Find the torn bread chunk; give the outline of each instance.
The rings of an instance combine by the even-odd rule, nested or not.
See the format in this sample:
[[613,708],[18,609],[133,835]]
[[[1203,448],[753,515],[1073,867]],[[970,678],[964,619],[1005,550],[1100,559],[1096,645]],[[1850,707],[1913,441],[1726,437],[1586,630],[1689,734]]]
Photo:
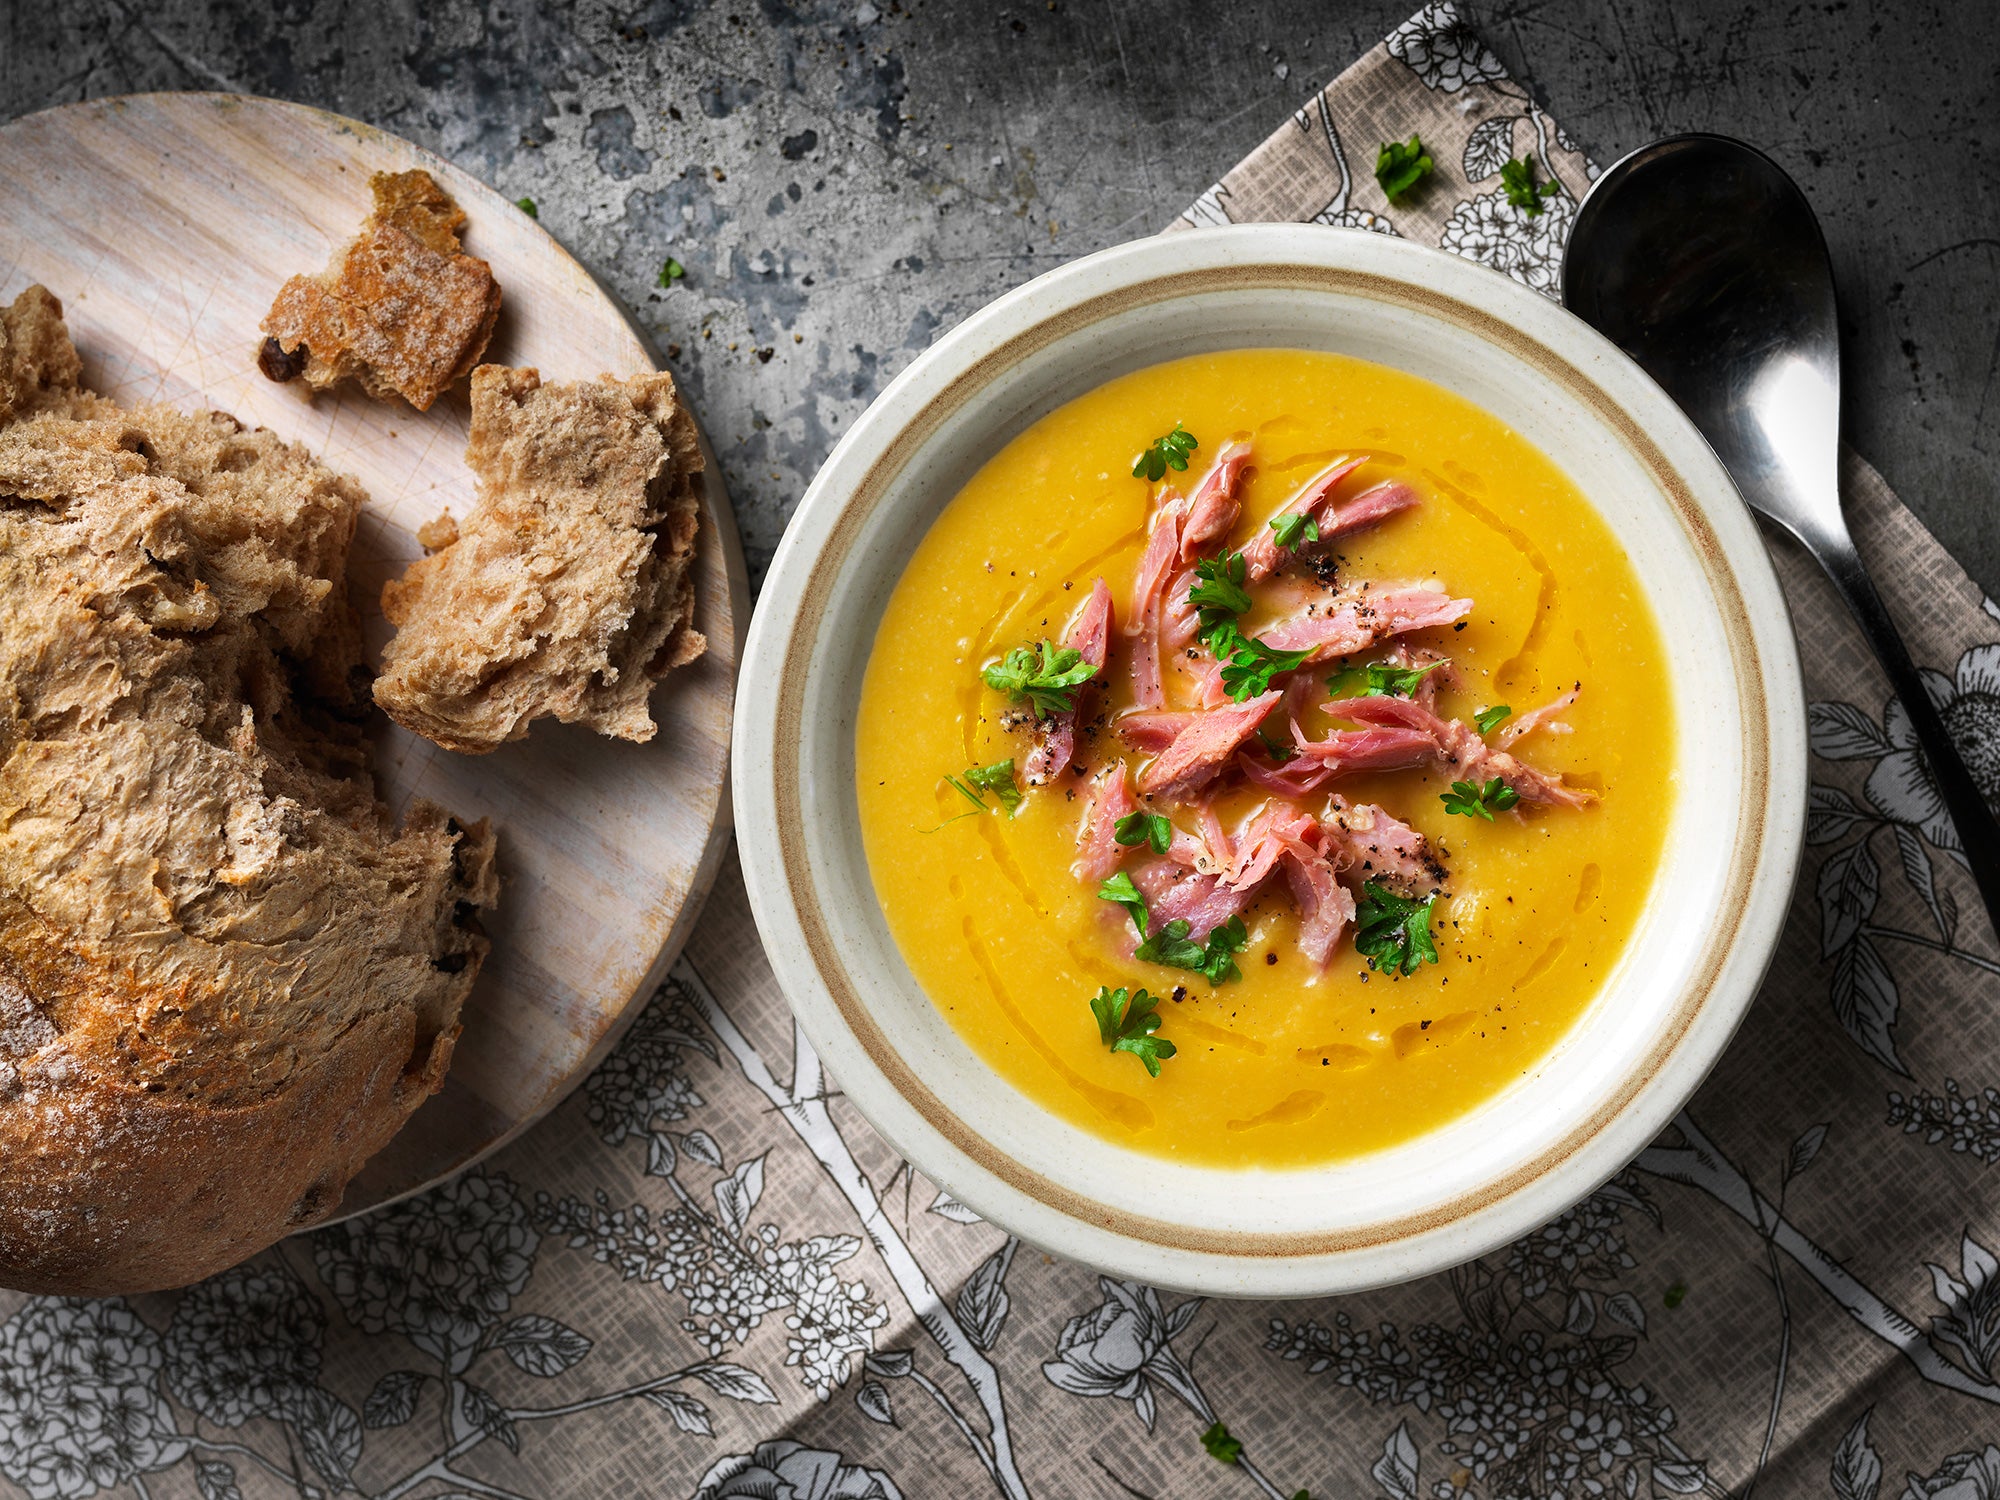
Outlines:
[[477,482],[478,504],[463,520],[430,534],[453,539],[383,588],[382,612],[396,628],[374,686],[375,701],[401,725],[451,750],[478,755],[523,735],[538,717],[581,723],[607,736],[645,742],[657,732],[647,702],[656,680],[700,655],[707,643],[693,625],[693,575],[702,459],[692,419],[667,373],[544,386],[536,370],[483,366],[474,373],[468,462]]
[[345,571],[364,493],[301,449],[219,412],[120,407],[83,389],[57,300],[36,286],[0,314],[0,1145],[0,1286],[41,1293],[104,1295],[179,1286],[221,1270],[335,1211],[352,1176],[443,1083],[468,995],[490,948],[479,918],[497,899],[492,830],[417,799],[397,817],[376,798],[367,733],[367,676]]
[[373,175],[374,212],[324,272],[292,277],[281,289],[261,327],[267,336],[258,356],[259,368],[274,381],[302,379],[317,392],[351,376],[376,400],[399,395],[421,412],[476,366],[486,350],[499,313],[502,294],[487,262],[462,251],[458,235],[466,216],[427,172],[415,170]]
[[80,386],[81,362],[69,335],[59,300],[40,284],[28,286],[11,305],[0,305],[0,424],[44,412],[80,416],[116,411],[112,403]]

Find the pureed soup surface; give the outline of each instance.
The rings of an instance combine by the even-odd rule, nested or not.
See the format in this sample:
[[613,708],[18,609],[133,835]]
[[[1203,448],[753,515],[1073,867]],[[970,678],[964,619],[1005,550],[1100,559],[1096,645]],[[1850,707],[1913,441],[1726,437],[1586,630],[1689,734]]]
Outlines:
[[[1424,380],[1351,358],[1287,349],[1196,356],[1122,377],[1043,418],[990,461],[932,525],[893,592],[867,667],[856,738],[859,809],[877,896],[911,971],[973,1049],[1026,1095],[1086,1130],[1144,1151],[1205,1165],[1287,1167],[1351,1156],[1407,1140],[1470,1109],[1531,1070],[1588,1006],[1634,928],[1654,877],[1673,801],[1673,718],[1657,628],[1627,555],[1583,496],[1546,457],[1490,415]],[[1417,502],[1364,529],[1297,548],[1237,622],[1244,637],[1424,584],[1471,603],[1462,624],[1422,628],[1276,678],[1293,691],[1204,786],[1142,794],[1157,748],[1133,748],[1117,725],[1135,706],[1133,594],[1142,554],[1170,495],[1193,497],[1232,439],[1250,446],[1234,487],[1241,515],[1206,555],[1247,547],[1288,499],[1341,455],[1368,456],[1316,514],[1331,527],[1343,503],[1400,480]],[[1123,871],[1172,911],[1245,870],[1261,832],[1300,809],[1314,819],[1249,893],[1238,977],[1213,986],[1203,974],[1134,958],[1137,933],[1125,910],[1097,894],[1101,876]],[[1032,787],[1025,767],[1049,723],[981,678],[1014,647],[1063,641],[1104,578],[1116,620],[1099,680],[1077,692],[1073,762]],[[1365,922],[1373,891],[1422,901],[1438,962],[1392,945],[1372,969],[1347,920],[1323,970],[1304,950],[1357,898]],[[1331,738],[1370,730],[1327,703],[1329,677],[1372,662],[1413,669],[1440,655],[1450,663],[1358,705],[1391,716],[1331,763],[1268,748]],[[1177,1049],[1150,1077],[1140,1056],[1108,1047],[1090,1003],[1099,988],[1160,996],[1158,1033]],[[1171,817],[1176,861],[1097,837],[1094,869],[1078,848],[1097,801],[1129,790],[1133,808]],[[1158,648],[1166,710],[1198,706],[1214,657],[1200,644]],[[975,782],[983,813],[945,778],[1012,758],[1024,797],[1014,817]],[[1134,455],[1180,423],[1200,444],[1159,486],[1133,476]],[[1447,812],[1442,796],[1472,768],[1479,792],[1510,765],[1526,797],[1496,786],[1483,816]],[[1400,720],[1460,722],[1459,756],[1402,751],[1415,736]],[[1516,760],[1482,758],[1524,716],[1576,687],[1575,700],[1508,747]],[[1401,823],[1427,838],[1443,879],[1383,851]],[[1177,561],[1161,607],[1169,619],[1190,584]],[[1321,783],[1290,797],[1250,778],[1313,780]],[[1481,737],[1474,716],[1501,704],[1513,712]],[[1391,938],[1415,945],[1415,926],[1390,921]],[[1367,679],[1352,671],[1335,691],[1355,695]],[[1237,710],[1211,683],[1206,701]]]

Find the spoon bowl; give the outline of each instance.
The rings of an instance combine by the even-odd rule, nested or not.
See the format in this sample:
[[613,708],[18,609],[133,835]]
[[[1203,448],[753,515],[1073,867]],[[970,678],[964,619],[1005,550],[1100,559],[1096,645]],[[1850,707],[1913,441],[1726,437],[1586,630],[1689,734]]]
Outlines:
[[1580,204],[1562,265],[1563,303],[1636,360],[1695,421],[1752,507],[1796,536],[1824,567],[1877,653],[1913,725],[1995,928],[2000,930],[2000,823],[1965,766],[1865,568],[1847,527],[1839,493],[1840,347],[1834,280],[1824,237],[1805,195],[1773,160],[1745,143],[1713,134],[1690,134],[1663,139],[1632,153],[1602,174]]
[[1804,195],[1774,161],[1743,143],[1710,134],[1662,140],[1619,163],[1586,195],[1564,261],[1564,303],[1629,353],[1673,396],[1707,437],[1752,505],[1808,542],[1842,531],[1836,477],[1840,408],[1839,338],[1834,284],[1823,234]]

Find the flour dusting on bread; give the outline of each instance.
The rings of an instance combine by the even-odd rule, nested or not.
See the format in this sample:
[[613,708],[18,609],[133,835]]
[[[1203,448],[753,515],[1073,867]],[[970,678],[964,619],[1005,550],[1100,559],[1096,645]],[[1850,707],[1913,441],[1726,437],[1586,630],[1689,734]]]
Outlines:
[[468,461],[478,483],[478,504],[463,520],[428,534],[448,542],[383,588],[382,611],[396,627],[373,690],[377,703],[401,724],[451,750],[480,754],[526,734],[533,720],[550,716],[626,740],[649,741],[657,730],[647,702],[657,680],[700,655],[707,643],[693,625],[695,549],[702,457],[691,418],[666,373],[544,386],[535,370],[483,366],[474,372]]
[[0,1284],[33,1290],[99,1294],[180,1285],[233,1263],[336,1208],[351,1176],[443,1082],[464,1001],[489,947],[477,919],[496,897],[491,832],[419,801],[397,823],[375,797],[361,721],[369,696],[344,569],[363,493],[300,450],[219,413],[120,408],[77,387],[79,366],[54,297],[34,287],[0,315]]

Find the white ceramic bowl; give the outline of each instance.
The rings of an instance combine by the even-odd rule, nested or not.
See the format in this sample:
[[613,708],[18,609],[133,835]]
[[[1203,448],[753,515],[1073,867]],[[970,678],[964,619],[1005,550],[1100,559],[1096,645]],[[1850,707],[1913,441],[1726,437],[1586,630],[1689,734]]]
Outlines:
[[[1703,438],[1659,388],[1607,341],[1545,298],[1464,259],[1365,232],[1286,224],[1169,234],[1086,257],[1006,295],[942,338],[894,381],[839,444],[807,492],[772,564],[749,633],[736,711],[733,793],[749,898],[779,981],[839,1088],[916,1167],[980,1213],[1044,1249],[1166,1286],[1222,1295],[1302,1295],[1354,1290],[1424,1274],[1481,1254],[1557,1215],[1613,1174],[1666,1125],[1708,1072],[1752,999],[1781,928],[1801,849],[1806,780],[1803,696],[1787,611],[1753,520]],[[1057,406],[1132,369],[1201,351],[1276,346],[1336,351],[1408,371],[1462,394],[1516,429],[1571,474],[1627,549],[1660,621],[1675,699],[1678,807],[1648,908],[1626,952],[1583,1019],[1528,1078],[1419,1140],[1355,1160],[1293,1171],[1225,1170],[1172,1164],[1113,1145],[1045,1112],[982,1063],[918,987],[889,932],[874,894],[859,827],[853,735],[865,664],[887,600],[917,542],[952,496],[1000,446]]]

